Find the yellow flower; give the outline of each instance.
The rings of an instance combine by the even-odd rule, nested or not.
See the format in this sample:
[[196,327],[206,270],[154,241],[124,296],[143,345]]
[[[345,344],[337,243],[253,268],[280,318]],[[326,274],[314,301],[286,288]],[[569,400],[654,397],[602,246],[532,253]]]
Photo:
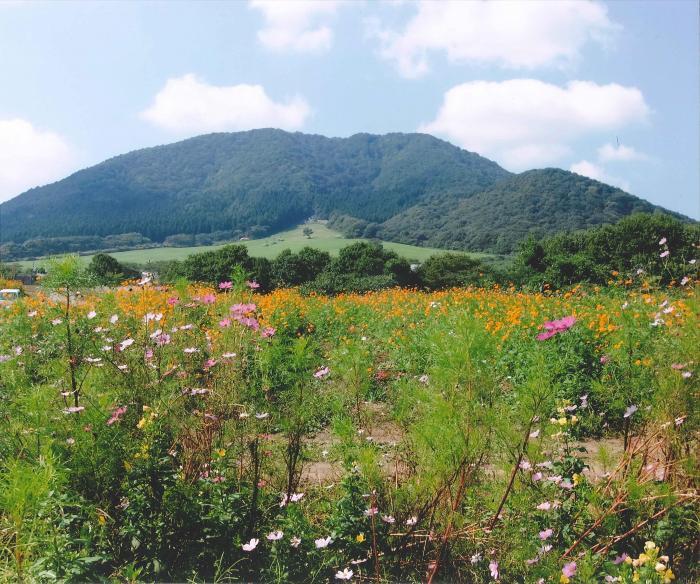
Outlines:
[[557,422],[560,426],[565,426],[567,423],[567,419],[564,417],[560,417]]
[[635,571],[633,575],[632,581],[634,582],[638,582],[640,580],[640,576],[638,572]]
[[560,584],[569,584],[570,580],[570,578],[563,574],[561,574],[560,577]]
[[106,523],[106,519],[104,515],[100,513],[98,515],[98,523],[101,525],[105,525]]
[[214,452],[220,457],[224,457],[226,454],[226,449],[222,448],[220,449],[218,449]]
[[669,567],[663,575],[664,581],[663,579],[664,584],[670,584],[671,581],[675,579],[675,575]]
[[365,541],[365,537],[364,534],[358,534],[356,537],[356,541],[359,543],[361,543]]
[[576,486],[580,483],[582,478],[580,474],[576,473],[574,473],[572,479],[573,477],[573,482],[574,486]]

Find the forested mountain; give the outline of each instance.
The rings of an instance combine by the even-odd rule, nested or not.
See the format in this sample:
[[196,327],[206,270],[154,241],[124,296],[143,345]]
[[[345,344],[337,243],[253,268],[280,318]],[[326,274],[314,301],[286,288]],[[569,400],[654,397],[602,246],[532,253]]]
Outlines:
[[613,223],[626,216],[639,212],[652,213],[660,208],[614,187],[561,169],[549,168],[529,171],[502,180],[484,191],[459,201],[444,197],[437,197],[430,201],[420,203],[388,220],[378,233],[385,239],[450,249],[482,250],[503,253],[512,252],[530,233],[539,236]]
[[557,169],[536,170],[514,175],[489,160],[426,134],[356,135],[343,139],[265,129],[245,132],[212,134],[120,155],[47,186],[34,188],[0,205],[0,241],[4,257],[111,247],[177,240],[185,235],[220,240],[243,236],[255,237],[288,228],[310,217],[331,218],[334,226],[347,234],[457,249],[509,251],[532,230],[543,234],[612,222],[635,211],[653,211],[659,208],[608,185]]
[[343,139],[266,129],[246,132],[205,135],[169,145],[139,150],[109,160],[50,185],[33,189],[1,205],[3,227],[0,241],[22,242],[29,238],[79,235],[88,236],[136,232],[158,242],[173,234],[207,233],[221,230],[256,235],[289,227],[313,215],[325,216],[336,211],[379,223],[435,193],[447,193],[459,199],[488,187],[510,174],[495,163],[424,134],[357,135]]

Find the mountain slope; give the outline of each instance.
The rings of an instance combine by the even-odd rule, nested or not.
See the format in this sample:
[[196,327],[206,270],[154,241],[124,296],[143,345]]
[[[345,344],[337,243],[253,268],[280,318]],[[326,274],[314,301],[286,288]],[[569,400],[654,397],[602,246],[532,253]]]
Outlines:
[[437,193],[459,198],[481,191],[510,174],[495,163],[425,134],[356,135],[343,139],[266,129],[237,133],[205,135],[169,145],[139,150],[113,158],[48,186],[32,189],[0,206],[2,222],[0,241],[22,242],[35,237],[86,236],[137,232],[157,242],[172,234],[210,233],[218,230],[256,235],[276,231],[296,224],[314,214],[325,216],[335,211],[379,223]]
[[458,202],[440,197],[421,203],[389,219],[379,231],[381,237],[389,240],[452,249],[470,249],[506,253],[513,251],[528,234],[547,235],[566,230],[582,229],[608,223],[613,223],[626,216],[638,212],[652,213],[660,211],[683,218],[612,186],[560,169],[548,168],[528,171],[504,179],[482,192]]
[[200,245],[247,236],[258,237],[293,227],[311,216],[332,219],[332,226],[352,237],[360,236],[434,247],[503,253],[511,252],[528,233],[545,234],[614,222],[632,213],[664,210],[609,185],[558,169],[531,170],[514,176],[492,161],[425,134],[356,135],[343,139],[265,129],[245,132],[211,134],[118,156],[47,186],[32,189],[0,206],[0,253],[5,258],[34,257],[50,253],[104,249],[122,249],[167,240],[166,245]]

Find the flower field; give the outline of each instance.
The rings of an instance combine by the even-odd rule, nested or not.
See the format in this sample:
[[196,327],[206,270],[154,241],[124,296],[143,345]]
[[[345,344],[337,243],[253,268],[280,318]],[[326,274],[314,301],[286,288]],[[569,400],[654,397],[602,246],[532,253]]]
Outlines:
[[698,297],[692,282],[661,288],[636,276],[612,275],[610,287],[527,293],[512,288],[460,289],[431,293],[398,289],[362,295],[304,296],[292,288],[261,295],[241,278],[211,288],[186,284],[164,287],[143,281],[100,294],[81,292],[80,267],[66,260],[44,294],[22,299],[0,312],[0,575],[2,581],[213,582],[246,581],[275,582],[693,582],[697,578],[698,486],[697,459]]

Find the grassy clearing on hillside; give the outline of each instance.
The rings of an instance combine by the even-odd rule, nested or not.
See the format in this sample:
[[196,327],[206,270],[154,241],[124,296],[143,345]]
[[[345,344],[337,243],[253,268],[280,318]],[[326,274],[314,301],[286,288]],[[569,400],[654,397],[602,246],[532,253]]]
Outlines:
[[[238,242],[247,246],[251,256],[271,259],[275,257],[283,250],[288,248],[293,252],[297,252],[307,245],[336,255],[340,249],[363,239],[347,239],[339,233],[328,228],[325,222],[314,222],[261,239]],[[220,245],[187,247],[161,247],[109,253],[121,263],[134,263],[143,264],[160,261],[181,260],[192,254],[221,249],[225,244]],[[421,262],[432,255],[445,252],[445,250],[388,242],[382,242],[385,248],[396,252],[401,256],[413,261]],[[25,269],[40,266],[47,260],[38,259],[26,261],[14,262]],[[476,252],[467,254],[476,258],[488,259],[496,256]],[[314,230],[312,235],[309,239],[301,233],[306,226]],[[85,255],[80,258],[86,263],[90,261],[92,255]]]

